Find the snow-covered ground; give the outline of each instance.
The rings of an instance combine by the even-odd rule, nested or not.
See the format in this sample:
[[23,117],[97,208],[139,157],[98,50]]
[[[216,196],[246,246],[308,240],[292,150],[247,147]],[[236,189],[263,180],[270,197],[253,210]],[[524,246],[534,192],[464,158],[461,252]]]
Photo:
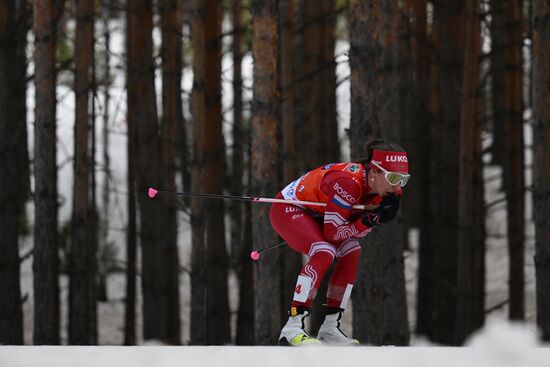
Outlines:
[[181,347],[161,346],[117,347],[0,347],[0,366],[5,367],[133,367],[194,366],[206,367],[235,366],[244,367],[260,365],[264,367],[299,366],[354,366],[359,365],[389,367],[399,366],[416,367],[542,367],[550,365],[550,348],[537,345],[536,336],[531,329],[523,325],[508,324],[497,319],[489,322],[483,331],[473,336],[466,347],[461,348],[439,347],[420,345],[416,347],[310,347],[296,348],[274,347],[208,347],[186,346]]

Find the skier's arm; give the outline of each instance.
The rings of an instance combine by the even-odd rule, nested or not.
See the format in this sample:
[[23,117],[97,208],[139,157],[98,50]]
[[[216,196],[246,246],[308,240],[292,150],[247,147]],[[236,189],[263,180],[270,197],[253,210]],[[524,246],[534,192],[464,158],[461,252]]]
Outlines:
[[321,183],[321,189],[329,198],[325,211],[323,228],[325,239],[330,242],[340,242],[349,238],[363,236],[369,232],[372,227],[365,225],[360,218],[351,222],[349,221],[352,211],[352,206],[359,201],[361,193],[361,189],[358,183],[353,180],[349,175],[343,172],[329,172],[323,179]]

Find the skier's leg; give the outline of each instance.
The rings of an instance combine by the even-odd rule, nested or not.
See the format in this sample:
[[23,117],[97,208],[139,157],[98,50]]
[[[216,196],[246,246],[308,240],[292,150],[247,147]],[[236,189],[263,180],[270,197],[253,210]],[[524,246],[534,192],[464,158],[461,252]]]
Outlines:
[[361,247],[357,240],[351,239],[341,244],[337,251],[337,264],[329,283],[327,294],[327,314],[325,320],[320,329],[318,335],[319,339],[330,344],[341,345],[351,345],[358,344],[358,340],[347,337],[340,329],[340,321],[343,311],[346,309],[356,277]]
[[274,230],[295,250],[310,257],[298,276],[288,321],[282,330],[279,339],[280,344],[299,345],[303,344],[318,343],[316,339],[310,338],[304,330],[304,320],[308,313],[321,281],[335,257],[335,247],[324,240],[320,221],[312,217],[310,213],[296,206],[284,204],[274,204],[271,210],[270,217]]
[[299,274],[292,303],[292,307],[303,308],[310,308],[318,288],[326,272],[332,263],[336,254],[336,250],[335,246],[325,241],[322,230],[322,223],[317,219],[312,217],[310,213],[300,208],[293,205],[283,204],[274,204],[271,209],[270,216],[272,225],[276,232],[287,242],[290,247],[299,252],[308,256],[309,258]]

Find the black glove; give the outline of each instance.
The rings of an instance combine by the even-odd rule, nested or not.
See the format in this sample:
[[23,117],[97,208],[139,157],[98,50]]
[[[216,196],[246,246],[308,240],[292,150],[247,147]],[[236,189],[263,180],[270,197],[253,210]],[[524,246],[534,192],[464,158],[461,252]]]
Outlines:
[[362,217],[362,223],[367,226],[373,227],[382,223],[388,222],[394,219],[397,214],[399,208],[400,202],[400,196],[392,193],[387,195],[383,197],[381,203],[376,209],[365,212]]

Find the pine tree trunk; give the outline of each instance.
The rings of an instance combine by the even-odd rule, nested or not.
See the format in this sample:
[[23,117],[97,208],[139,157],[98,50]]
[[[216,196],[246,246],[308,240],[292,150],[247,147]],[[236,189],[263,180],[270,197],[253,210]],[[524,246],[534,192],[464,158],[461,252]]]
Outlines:
[[[181,50],[182,46],[181,37],[181,27],[178,21],[178,0],[163,0],[160,4],[161,19],[162,47],[161,51],[162,61],[162,91],[163,115],[161,129],[162,157],[163,166],[162,179],[162,186],[165,190],[176,191],[176,141],[178,121],[181,101]],[[165,214],[165,219],[163,224],[162,237],[163,246],[167,252],[166,274],[167,278],[167,310],[166,327],[167,337],[171,344],[181,344],[180,330],[179,273],[179,263],[177,241],[177,201],[172,197],[165,197],[163,201],[163,210]]]
[[[399,141],[399,96],[397,47],[398,43],[397,29],[398,13],[397,1],[384,2],[380,1],[351,1],[349,9],[350,25],[351,109],[350,141],[352,158],[364,156],[364,142],[376,137],[383,137],[390,141]],[[354,336],[364,342],[376,345],[388,344],[399,345],[407,345],[409,341],[408,319],[404,275],[403,244],[401,236],[400,219],[382,226],[366,238],[367,246],[363,248],[353,301]]]
[[93,226],[90,215],[91,209],[91,164],[92,157],[90,151],[91,113],[90,109],[92,93],[93,71],[94,41],[94,3],[83,0],[76,0],[75,81],[75,128],[74,149],[75,153],[74,166],[74,190],[73,201],[71,255],[69,269],[70,278],[69,297],[69,344],[82,345],[92,345],[97,343],[96,319],[95,274],[96,261],[95,244],[91,242]]
[[[191,191],[200,192],[204,186],[204,163],[198,160],[206,154],[203,144],[205,138],[204,134],[205,112],[206,107],[204,102],[205,98],[205,31],[203,23],[204,11],[204,0],[193,0],[191,12],[191,23],[193,58],[193,87],[191,105],[193,127],[192,135],[193,139],[193,158],[191,184]],[[190,344],[195,345],[206,344],[206,318],[208,317],[205,303],[207,291],[206,284],[206,273],[205,222],[205,208],[203,200],[192,200],[191,206],[192,251],[191,269],[191,307]]]
[[[398,52],[399,74],[399,112],[400,130],[401,138],[400,143],[407,152],[409,161],[414,162],[419,162],[418,157],[418,149],[422,148],[421,144],[412,143],[420,140],[420,134],[427,130],[420,131],[419,125],[425,122],[418,123],[422,117],[420,108],[422,99],[414,99],[414,84],[413,40],[412,38],[414,34],[412,28],[413,10],[409,0],[401,3],[399,7],[398,26]],[[411,168],[415,173],[415,180],[411,181],[407,186],[407,195],[403,196],[402,207],[402,231],[403,245],[405,249],[410,249],[409,238],[409,230],[413,227],[417,227],[419,223],[420,219],[417,212],[418,205],[411,205],[412,201],[418,202],[420,196],[417,192],[420,188],[418,184],[416,172],[417,164]]]
[[456,330],[457,281],[458,197],[459,161],[458,151],[459,144],[451,143],[459,141],[461,97],[464,51],[464,9],[462,1],[434,1],[434,18],[437,22],[439,41],[435,48],[439,50],[440,74],[439,98],[441,98],[441,108],[439,117],[434,125],[433,144],[432,154],[434,169],[431,176],[432,190],[430,201],[432,206],[431,241],[433,248],[433,261],[434,267],[432,295],[433,304],[431,324],[433,341],[444,344],[458,344],[455,338]]
[[[412,124],[414,128],[414,144],[415,148],[410,155],[411,167],[416,179],[410,182],[410,187],[417,189],[411,194],[408,187],[403,204],[404,215],[416,216],[419,229],[419,256],[416,307],[417,320],[416,325],[416,333],[429,336],[432,305],[431,301],[432,267],[432,249],[429,236],[430,210],[427,204],[429,195],[430,185],[429,175],[431,167],[427,164],[415,164],[415,162],[428,162],[430,154],[430,138],[431,122],[434,118],[430,110],[430,92],[432,83],[430,79],[433,65],[429,52],[430,47],[427,29],[427,16],[426,1],[412,1],[414,20],[412,32],[414,36],[413,57],[415,99],[417,103],[414,110],[416,116]],[[431,36],[433,40],[433,30]]]
[[13,75],[15,64],[16,35],[15,28],[15,4],[13,0],[0,3],[0,84],[6,87],[0,89],[0,153],[9,163],[0,165],[0,239],[0,253],[4,254],[0,258],[0,344],[23,344],[23,323],[21,301],[19,254],[18,237],[20,210],[21,206],[19,201],[20,189],[19,173],[16,169],[22,158],[18,149],[19,141],[16,137],[20,134],[25,121],[15,119],[13,108],[15,102],[11,92],[13,87],[19,88]]
[[[279,100],[277,90],[278,76],[277,71],[278,49],[277,1],[271,0],[255,0],[251,2],[252,18],[252,51],[254,60],[253,81],[253,107],[251,133],[252,145],[251,162],[252,168],[251,191],[260,196],[274,196],[277,189],[277,114]],[[279,253],[273,252],[261,260],[254,269],[255,302],[254,306],[257,311],[255,315],[255,330],[256,344],[267,345],[276,343],[281,324],[281,316],[280,303],[272,296],[280,294],[280,262]],[[252,225],[253,243],[263,247],[277,242],[278,238],[271,228],[269,221],[269,207],[263,206],[255,206],[251,209],[254,220]]]
[[[307,47],[312,49],[308,52],[313,58],[305,66],[305,83],[307,87],[306,96],[307,105],[306,116],[306,123],[309,139],[306,134],[306,141],[311,143],[307,148],[306,155],[310,167],[314,168],[326,163],[339,161],[340,155],[340,148],[338,136],[338,128],[336,116],[336,68],[334,52],[335,48],[336,2],[332,0],[319,0],[317,1],[306,1],[306,20],[304,35]],[[312,307],[310,321],[310,329],[314,334],[324,321],[325,312],[324,297],[316,297]],[[318,290],[318,295],[325,295],[328,289],[328,283],[335,265],[333,265],[327,272]],[[294,274],[293,282],[297,281]],[[294,270],[293,274],[300,273]]]
[[135,87],[134,104],[129,106],[129,114],[135,114],[135,168],[137,189],[136,193],[139,205],[140,221],[140,236],[142,251],[143,328],[144,340],[153,339],[161,340],[168,343],[172,342],[171,336],[168,330],[170,310],[169,299],[170,289],[168,283],[168,273],[165,268],[171,262],[169,251],[161,240],[162,223],[165,223],[161,200],[152,200],[146,196],[149,187],[159,187],[162,182],[159,170],[161,161],[154,81],[154,71],[152,32],[153,28],[153,9],[151,0],[130,0],[126,9],[134,19],[130,22],[132,37],[131,41],[132,53],[128,57],[129,72],[135,73],[133,83]]
[[[232,49],[233,65],[233,120],[231,170],[230,191],[232,195],[243,195],[243,185],[242,181],[244,172],[243,149],[246,144],[243,133],[243,93],[242,69],[244,24],[242,20],[242,16],[243,8],[240,0],[232,0],[233,39]],[[230,214],[231,242],[231,266],[239,272],[240,265],[239,256],[241,252],[242,244],[242,235],[243,231],[242,226],[244,207],[243,203],[239,201],[228,203]]]
[[[294,52],[295,12],[293,1],[289,0],[281,0],[279,4],[279,31],[280,35],[279,46],[279,59],[281,104],[282,164],[283,175],[282,180],[284,184],[288,183],[296,179],[298,175],[296,156],[296,139],[294,115],[295,104],[293,83],[294,79]],[[296,280],[302,266],[302,257],[300,253],[293,251],[282,251],[280,255],[281,261],[281,318],[286,319]]]
[[318,103],[321,98],[320,79],[320,60],[322,60],[322,14],[320,5],[318,0],[306,0],[302,2],[303,20],[303,56],[302,60],[303,66],[303,73],[300,78],[300,86],[303,92],[303,104],[300,105],[303,110],[303,118],[300,122],[303,126],[304,135],[302,140],[303,144],[303,149],[301,153],[304,158],[305,164],[305,171],[315,168],[322,164],[321,157],[323,153],[323,140],[321,115],[318,109]]
[[242,263],[239,276],[240,280],[239,295],[239,304],[238,308],[236,338],[235,345],[256,345],[255,332],[255,315],[257,311],[254,306],[253,264],[250,260],[250,254],[252,250],[252,232],[251,203],[247,203],[244,208],[243,229],[243,247],[240,256],[240,260]]
[[533,200],[535,216],[535,258],[537,321],[537,325],[540,331],[542,340],[550,341],[550,223],[548,214],[550,210],[550,161],[550,146],[547,139],[550,134],[550,58],[547,52],[550,42],[550,25],[548,21],[550,17],[550,3],[541,1],[534,1],[532,21],[533,25],[533,91],[534,139],[533,146],[534,150],[533,165]]
[[457,261],[457,274],[456,343],[461,345],[469,335],[475,330],[474,315],[474,306],[476,302],[474,291],[477,279],[474,267],[474,259],[475,247],[480,243],[477,239],[479,227],[475,221],[480,219],[476,214],[476,208],[480,204],[475,202],[476,196],[475,175],[481,174],[475,170],[481,168],[477,161],[481,160],[479,143],[477,124],[479,77],[480,33],[479,12],[480,5],[478,0],[468,0],[467,5],[465,56],[460,133],[459,187],[459,223]]
[[110,104],[111,73],[110,69],[111,51],[110,45],[111,39],[111,33],[109,25],[112,3],[107,0],[102,3],[101,12],[102,34],[105,50],[103,57],[104,68],[102,81],[103,89],[103,111],[102,118],[103,122],[102,129],[102,147],[103,169],[104,173],[101,191],[102,210],[99,228],[97,282],[97,299],[100,301],[107,301],[108,297],[107,283],[108,263],[107,254],[109,230],[110,196],[111,165],[109,152],[110,142],[109,134]]
[[55,63],[57,14],[55,13],[53,0],[34,0],[34,22],[35,48],[34,52],[35,74],[35,132],[34,147],[35,205],[34,234],[35,242],[33,254],[34,325],[33,344],[59,344],[59,319],[60,315],[59,300],[59,284],[58,275],[59,271],[57,222],[58,214],[56,151],[56,76]]
[[524,162],[523,111],[523,60],[522,53],[523,43],[522,0],[507,0],[504,7],[506,42],[504,53],[506,72],[504,80],[505,106],[504,125],[503,178],[507,201],[507,228],[509,259],[509,318],[513,320],[525,320],[525,294],[524,289],[525,277],[524,273],[525,247],[525,201]]
[[318,3],[322,13],[321,55],[318,67],[321,69],[319,88],[321,92],[319,99],[317,103],[317,108],[322,126],[322,154],[321,156],[322,164],[326,162],[340,162],[340,146],[337,117],[336,104],[336,91],[337,87],[336,74],[335,49],[336,43],[336,19],[337,17],[336,0],[322,0]]
[[[133,113],[128,113],[127,118],[127,133],[128,137],[127,148],[127,163],[128,169],[127,174],[128,196],[128,220],[126,238],[126,255],[127,259],[126,274],[125,324],[124,325],[124,345],[136,345],[136,284],[137,266],[136,262],[137,254],[137,219],[136,196],[136,142],[137,116]],[[133,11],[126,11],[126,31],[127,67],[127,108],[129,112],[136,104],[136,97],[137,91],[136,87],[135,56],[135,48],[134,44],[135,40],[134,32],[136,20]],[[127,3],[128,9],[131,9],[132,3]]]
[[[252,250],[250,203],[244,205],[236,201],[232,204],[231,225],[231,255],[239,281],[239,304],[237,314],[237,321],[235,343],[239,345],[251,345],[255,344],[254,335],[254,308],[250,305],[254,305],[254,295],[252,283],[253,279],[252,266],[249,255]],[[234,33],[233,44],[233,94],[234,98],[233,109],[233,125],[232,185],[233,194],[240,195],[244,192],[243,177],[247,172],[250,178],[250,160],[245,161],[245,152],[250,150],[250,130],[248,125],[244,127],[243,108],[243,94],[242,65],[244,38],[246,30],[242,14],[244,10],[242,0],[232,0],[232,13]]]
[[[203,142],[206,154],[197,159],[205,165],[204,173],[205,185],[202,190],[209,193],[223,193],[225,164],[225,149],[222,131],[221,94],[221,25],[223,13],[221,0],[208,0],[206,5],[208,10],[205,19],[205,61],[206,65],[205,82],[205,119],[203,127],[206,140]],[[206,217],[205,221],[207,284],[207,343],[212,344],[224,344],[230,342],[230,328],[227,279],[228,273],[228,260],[225,243],[224,202],[220,200],[210,200],[205,202],[205,209]]]
[[[201,192],[212,193],[221,193],[223,189],[225,153],[222,132],[221,99],[221,42],[220,44],[222,8],[220,0],[195,1],[193,19],[194,81],[193,100],[194,120],[193,135],[195,143],[194,160],[196,167],[193,176],[193,189]],[[227,279],[228,271],[228,263],[224,237],[223,202],[211,200],[200,204],[193,203],[192,211],[194,216],[198,214],[200,222],[194,222],[199,226],[193,228],[193,260],[198,262],[193,262],[192,282],[199,282],[191,285],[199,292],[191,297],[204,296],[192,301],[196,311],[202,318],[204,334],[192,336],[192,342],[211,344],[224,344],[230,341],[229,313]],[[196,307],[203,307],[204,311],[197,310]]]
[[30,196],[30,171],[28,141],[27,120],[27,85],[28,81],[27,68],[28,63],[27,58],[27,49],[28,45],[27,38],[28,33],[32,25],[32,4],[24,0],[15,0],[16,25],[15,32],[16,41],[14,54],[15,60],[12,70],[14,77],[14,85],[12,89],[14,108],[12,114],[12,119],[19,122],[15,131],[15,140],[17,140],[17,153],[18,193],[19,201],[21,208],[21,218],[26,218],[24,205]]
[[491,151],[493,164],[503,165],[504,146],[506,141],[505,134],[505,124],[504,124],[506,113],[505,98],[505,77],[506,73],[505,58],[505,50],[508,46],[506,40],[506,20],[504,14],[505,7],[508,6],[507,1],[497,0],[491,0],[491,14],[490,31],[491,43],[490,64],[491,86],[491,123],[493,135]]

